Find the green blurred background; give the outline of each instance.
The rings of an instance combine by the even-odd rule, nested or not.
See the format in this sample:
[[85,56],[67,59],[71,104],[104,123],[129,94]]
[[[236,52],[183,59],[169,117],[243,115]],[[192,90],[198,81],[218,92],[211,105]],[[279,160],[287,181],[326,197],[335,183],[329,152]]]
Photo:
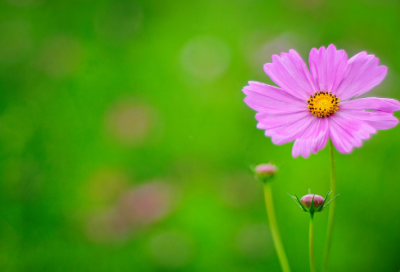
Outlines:
[[[294,48],[306,59],[311,48],[333,43],[351,55],[363,50],[376,55],[390,69],[383,83],[368,94],[400,99],[400,3],[396,0],[292,0],[266,1],[256,0],[150,1],[0,0],[0,271],[281,271],[272,243],[263,204],[262,185],[253,178],[248,166],[271,161],[277,164],[280,171],[273,184],[278,221],[293,271],[308,271],[308,217],[293,204],[286,193],[302,195],[309,189],[323,196],[329,189],[329,161],[327,148],[307,159],[292,159],[291,144],[276,146],[256,128],[255,113],[244,104],[241,89],[250,79],[270,83],[261,66],[271,60],[271,55]],[[350,155],[336,154],[338,191],[336,224],[330,265],[332,271],[399,271],[400,267],[400,156],[400,127],[378,133]],[[316,216],[316,258],[318,268],[322,260],[327,216],[325,212]]]

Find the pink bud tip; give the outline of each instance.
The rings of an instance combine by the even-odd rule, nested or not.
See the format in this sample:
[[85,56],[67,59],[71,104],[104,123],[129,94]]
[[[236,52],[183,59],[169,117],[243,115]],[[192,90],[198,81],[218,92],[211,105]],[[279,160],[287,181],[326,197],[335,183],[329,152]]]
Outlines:
[[308,195],[304,195],[300,200],[300,201],[306,209],[309,209],[311,206],[312,200],[314,196],[314,208],[317,209],[323,204],[324,200],[323,196],[311,194],[306,194]]
[[256,165],[255,171],[257,174],[262,175],[270,175],[268,176],[275,174],[277,171],[277,167],[275,165],[271,164],[261,164],[257,166]]

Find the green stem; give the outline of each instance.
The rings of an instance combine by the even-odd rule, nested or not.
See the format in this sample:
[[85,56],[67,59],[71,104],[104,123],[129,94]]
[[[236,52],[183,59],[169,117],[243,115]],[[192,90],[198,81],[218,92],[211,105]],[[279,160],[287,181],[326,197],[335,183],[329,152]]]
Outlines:
[[[322,271],[327,271],[328,267],[328,263],[330,250],[332,239],[332,234],[334,221],[335,209],[335,205],[336,207],[335,201],[330,202],[329,212],[328,225],[327,234],[326,245],[323,262]],[[330,155],[331,175],[330,180],[330,184],[331,196],[335,197],[336,193],[335,176],[334,153],[334,147],[332,142],[329,138]]]
[[310,217],[309,234],[309,253],[310,267],[310,271],[312,272],[316,272],[315,266],[314,255],[313,235],[313,214],[309,214],[311,215]]
[[272,195],[271,186],[269,182],[265,182],[264,185],[264,192],[266,208],[270,226],[271,233],[274,244],[282,269],[283,272],[289,272],[291,271],[282,242],[280,236],[273,203]]

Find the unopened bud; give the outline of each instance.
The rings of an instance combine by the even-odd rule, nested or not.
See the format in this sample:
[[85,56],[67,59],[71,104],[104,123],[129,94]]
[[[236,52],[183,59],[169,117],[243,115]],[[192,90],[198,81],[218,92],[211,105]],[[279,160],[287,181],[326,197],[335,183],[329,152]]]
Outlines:
[[254,169],[257,178],[264,182],[265,182],[274,175],[277,171],[278,170],[276,166],[272,164],[261,164],[257,166],[256,165],[255,171]]
[[326,203],[326,201],[330,195],[331,191],[329,191],[324,199],[321,195],[311,194],[304,195],[300,200],[297,196],[297,195],[293,196],[289,194],[288,193],[289,196],[300,209],[305,212],[309,212],[312,217],[315,212],[320,212],[328,206],[338,195],[334,196],[331,200]]
[[301,204],[308,210],[310,209],[312,203],[313,197],[314,199],[314,209],[317,209],[321,207],[325,200],[322,196],[314,194],[306,194],[308,195],[304,195],[300,200]]

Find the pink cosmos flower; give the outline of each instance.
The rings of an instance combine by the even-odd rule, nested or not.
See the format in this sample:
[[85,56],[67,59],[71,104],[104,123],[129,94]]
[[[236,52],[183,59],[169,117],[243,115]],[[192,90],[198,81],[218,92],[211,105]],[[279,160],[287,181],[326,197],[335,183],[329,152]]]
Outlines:
[[381,82],[386,75],[387,67],[378,65],[379,59],[362,51],[348,60],[345,50],[338,50],[331,44],[328,48],[312,49],[309,56],[310,72],[298,53],[294,50],[289,50],[289,53],[283,53],[279,56],[273,54],[272,62],[264,65],[265,72],[280,88],[257,82],[249,82],[249,86],[245,86],[242,91],[247,95],[244,100],[247,105],[256,111],[257,128],[265,130],[265,135],[272,138],[272,142],[278,145],[294,141],[292,152],[293,157],[302,156],[307,159],[311,152],[315,154],[325,146],[329,137],[338,151],[342,153],[350,153],[354,147],[360,147],[363,140],[367,139],[379,129],[388,129],[398,125],[398,119],[393,116],[394,111],[400,110],[400,103],[392,99],[371,97],[354,99],[370,90]]

